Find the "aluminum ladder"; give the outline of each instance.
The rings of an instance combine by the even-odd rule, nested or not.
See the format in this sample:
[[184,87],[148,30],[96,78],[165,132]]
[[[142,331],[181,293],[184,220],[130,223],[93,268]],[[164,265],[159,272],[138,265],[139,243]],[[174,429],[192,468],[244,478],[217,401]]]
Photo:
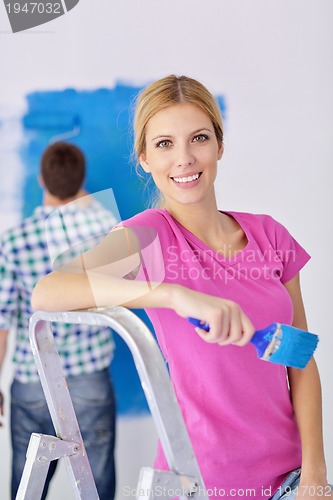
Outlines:
[[171,471],[161,471],[145,467],[141,468],[137,488],[137,500],[151,500],[178,496],[182,500],[208,499],[204,484],[163,357],[152,334],[144,323],[132,312],[125,308],[119,306],[110,308],[101,308],[67,312],[35,312],[30,319],[29,333],[32,350],[57,437],[35,433],[31,435],[26,461],[17,495],[15,500],[40,500],[50,462],[56,459],[62,459],[65,464],[73,491],[73,498],[80,500],[98,500],[98,495],[62,367],[51,327],[52,322],[96,325],[110,328],[121,336],[130,349],[169,467]]

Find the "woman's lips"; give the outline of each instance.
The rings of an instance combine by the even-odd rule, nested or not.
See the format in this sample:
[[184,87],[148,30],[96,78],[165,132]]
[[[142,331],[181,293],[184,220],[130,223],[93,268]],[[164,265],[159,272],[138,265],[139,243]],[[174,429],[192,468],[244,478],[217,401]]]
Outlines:
[[171,178],[175,184],[179,187],[183,189],[191,188],[196,186],[199,182],[200,177],[202,173],[203,172],[194,172],[196,173],[191,173],[184,175],[171,177]]

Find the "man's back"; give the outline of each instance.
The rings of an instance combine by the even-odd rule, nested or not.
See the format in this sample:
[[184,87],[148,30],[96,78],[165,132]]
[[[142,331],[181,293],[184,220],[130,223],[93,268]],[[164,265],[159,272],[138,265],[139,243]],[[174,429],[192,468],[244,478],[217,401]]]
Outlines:
[[[33,311],[30,304],[32,290],[39,279],[81,251],[97,244],[110,230],[116,222],[112,214],[94,200],[83,207],[81,203],[73,202],[60,207],[46,206],[36,208],[32,216],[24,220],[17,226],[5,232],[0,238],[0,328],[8,329],[12,325],[16,331],[16,347],[13,360],[15,367],[15,378],[24,383],[39,380],[30,347],[28,333],[29,319]],[[74,375],[93,372],[105,368],[110,364],[113,346],[110,330],[94,328],[81,324],[79,328],[72,325],[54,325],[54,332],[66,375]]]
[[[11,396],[10,424],[12,448],[12,467],[11,498],[15,499],[26,459],[26,453],[31,434],[35,432],[48,435],[54,435],[54,429],[35,365],[29,341],[29,320],[33,311],[30,304],[32,291],[38,280],[53,270],[71,261],[74,257],[98,244],[116,223],[112,214],[83,189],[86,167],[84,154],[76,145],[65,142],[55,142],[47,147],[41,158],[39,181],[43,191],[43,206],[36,208],[32,216],[24,220],[16,227],[0,235],[0,373],[6,351],[6,343],[9,330],[16,333],[15,351],[13,359],[15,372],[10,391]],[[115,471],[114,456],[115,434],[115,397],[109,369],[114,347],[110,329],[80,325],[67,325],[53,323],[53,331],[69,389],[100,499],[113,500],[115,492]],[[51,461],[41,500],[46,498],[49,485],[55,471],[57,462]],[[4,403],[0,389],[0,418],[4,413]]]

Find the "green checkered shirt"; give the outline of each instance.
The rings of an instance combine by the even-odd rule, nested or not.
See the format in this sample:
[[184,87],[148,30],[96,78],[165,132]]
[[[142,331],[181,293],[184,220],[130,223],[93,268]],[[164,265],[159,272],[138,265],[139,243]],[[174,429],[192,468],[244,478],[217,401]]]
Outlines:
[[[23,383],[38,381],[38,375],[31,350],[28,333],[29,319],[33,312],[30,303],[31,294],[38,280],[81,251],[90,248],[99,242],[117,222],[111,213],[103,208],[98,202],[94,201],[81,209],[75,202],[59,207],[44,206],[36,208],[32,216],[26,219],[16,227],[5,232],[0,237],[0,329],[16,329],[16,344],[13,360],[15,367],[15,378]],[[114,346],[110,329],[85,325],[60,324],[53,324],[54,336],[66,375],[75,375],[94,372],[108,367],[111,361]]]

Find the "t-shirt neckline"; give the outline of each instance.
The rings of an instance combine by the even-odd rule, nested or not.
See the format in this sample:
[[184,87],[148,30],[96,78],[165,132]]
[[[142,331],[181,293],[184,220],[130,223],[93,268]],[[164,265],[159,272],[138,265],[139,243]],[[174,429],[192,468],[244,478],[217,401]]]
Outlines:
[[246,246],[240,250],[235,253],[232,257],[228,257],[212,248],[201,240],[190,231],[187,229],[169,213],[167,209],[163,208],[165,209],[160,209],[163,213],[168,214],[186,237],[188,239],[193,242],[196,246],[200,247],[203,251],[207,252],[217,257],[217,260],[226,262],[232,265],[238,262],[243,259],[244,253],[248,251],[252,245],[252,238],[249,231],[244,222],[239,216],[240,214],[236,212],[232,211],[225,211],[219,210],[219,212],[230,216],[237,222],[244,233],[247,240]]

